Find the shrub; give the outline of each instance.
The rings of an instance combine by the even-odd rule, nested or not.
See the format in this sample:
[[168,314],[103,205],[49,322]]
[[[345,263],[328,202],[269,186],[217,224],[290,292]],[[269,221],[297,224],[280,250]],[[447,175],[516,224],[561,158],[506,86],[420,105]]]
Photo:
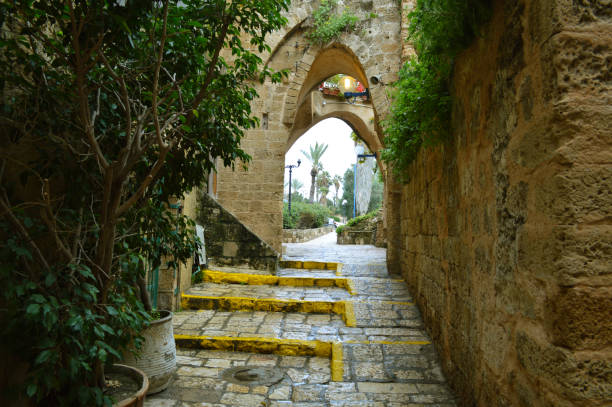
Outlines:
[[290,215],[287,207],[289,206],[285,203],[283,211],[283,228],[288,229],[306,229],[322,227],[327,223],[327,219],[332,216],[329,208],[320,204],[315,204],[304,202],[292,203],[292,210]]
[[403,175],[408,166],[416,157],[421,146],[428,147],[435,146],[448,139],[450,134],[451,96],[450,98],[451,77],[455,55],[467,47],[478,33],[481,25],[488,20],[490,13],[490,4],[485,0],[452,1],[444,0],[417,0],[416,8],[408,15],[410,20],[408,38],[414,45],[417,55],[405,63],[399,74],[399,80],[395,83],[391,92],[393,101],[388,118],[383,123],[386,147],[382,155],[382,159],[393,164],[394,175],[405,182]]
[[377,215],[379,210],[378,209],[371,212],[356,217],[349,220],[345,225],[339,226],[336,230],[336,234],[341,234],[344,229],[348,227],[351,227],[359,225],[362,222],[368,219],[370,219],[376,216]]

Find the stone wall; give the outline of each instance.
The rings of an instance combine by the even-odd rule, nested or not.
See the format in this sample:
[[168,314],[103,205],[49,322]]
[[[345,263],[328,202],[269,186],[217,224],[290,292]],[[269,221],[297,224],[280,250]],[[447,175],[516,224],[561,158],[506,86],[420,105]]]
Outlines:
[[337,236],[337,244],[344,245],[374,245],[376,241],[376,229],[366,230],[353,230],[348,228],[344,228]]
[[[394,0],[374,0],[366,2],[355,0],[345,0],[339,9],[347,8],[362,20],[354,30],[342,33],[338,38],[325,45],[312,45],[306,37],[312,25],[312,13],[319,5],[320,1],[294,0],[287,13],[288,23],[284,29],[271,35],[268,42],[272,50],[261,55],[267,66],[275,70],[286,69],[289,73],[288,79],[279,84],[265,83],[257,86],[259,97],[252,104],[252,113],[262,121],[262,127],[248,131],[240,146],[253,157],[247,172],[241,169],[218,168],[218,199],[221,204],[273,248],[281,252],[282,235],[282,206],[284,175],[284,156],[291,145],[315,123],[329,117],[337,117],[345,121],[365,140],[372,151],[378,151],[382,145],[380,136],[369,122],[372,115],[376,124],[388,109],[389,101],[385,85],[394,81],[399,70],[402,45],[400,4]],[[369,87],[372,98],[372,110],[362,117],[335,103],[324,108],[313,105],[312,91],[324,80],[338,73],[351,75]],[[375,75],[381,75],[382,83],[370,86],[367,79]],[[309,171],[308,166],[303,166],[298,171]]]
[[401,271],[408,282],[443,361],[444,370],[464,406],[605,406],[612,400],[612,135],[612,8],[607,1],[540,0],[496,1],[492,20],[481,37],[457,59],[454,75],[453,141],[434,151],[423,151],[409,171],[411,182],[402,188],[399,236]]
[[283,229],[283,243],[300,243],[309,241],[321,236],[328,234],[334,231],[335,228],[332,226],[325,226],[320,228],[306,229]]
[[204,227],[205,245],[208,264],[215,266],[227,266],[244,267],[261,270],[276,271],[280,255],[216,201],[206,193],[199,194],[196,221]]

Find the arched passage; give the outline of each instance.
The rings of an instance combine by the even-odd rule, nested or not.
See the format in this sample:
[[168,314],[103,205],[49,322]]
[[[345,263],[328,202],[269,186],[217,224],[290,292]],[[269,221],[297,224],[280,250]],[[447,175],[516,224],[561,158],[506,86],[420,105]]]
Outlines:
[[[267,82],[258,86],[259,98],[252,104],[253,114],[261,120],[262,126],[247,133],[241,145],[252,157],[248,171],[220,168],[218,179],[218,201],[256,234],[279,252],[281,248],[284,155],[291,144],[311,127],[325,118],[336,117],[348,123],[373,151],[379,152],[382,147],[381,134],[377,131],[379,119],[385,116],[389,104],[384,86],[380,84],[369,86],[368,78],[375,75],[382,77],[384,83],[393,82],[400,67],[401,33],[400,4],[388,7],[374,19],[368,17],[372,11],[361,3],[350,1],[344,4],[359,13],[362,20],[358,31],[344,33],[331,43],[321,46],[311,44],[307,38],[312,12],[313,2],[293,2],[288,13],[290,23],[282,32],[274,33],[271,43],[271,51],[261,55],[267,66],[277,70],[286,69],[290,74],[283,83],[275,84]],[[337,73],[348,74],[370,88],[371,108],[334,104],[324,105],[318,98],[318,92],[312,92],[322,81]]]

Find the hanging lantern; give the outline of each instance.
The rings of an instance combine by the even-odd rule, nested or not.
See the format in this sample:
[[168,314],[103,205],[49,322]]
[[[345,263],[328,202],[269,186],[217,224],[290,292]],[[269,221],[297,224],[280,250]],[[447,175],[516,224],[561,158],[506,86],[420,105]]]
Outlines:
[[353,92],[354,92],[357,86],[356,81],[355,79],[349,76],[345,76],[340,79],[339,87],[342,93]]

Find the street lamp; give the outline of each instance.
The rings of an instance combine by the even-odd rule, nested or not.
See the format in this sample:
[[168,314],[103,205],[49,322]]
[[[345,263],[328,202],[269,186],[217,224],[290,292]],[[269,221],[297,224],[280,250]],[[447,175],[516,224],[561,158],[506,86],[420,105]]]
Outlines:
[[357,217],[356,216],[356,207],[357,187],[357,164],[360,158],[372,157],[376,158],[376,153],[370,154],[364,154],[364,147],[359,143],[355,148],[356,157],[356,161],[354,167],[354,191],[353,214],[353,218]]
[[291,165],[285,166],[285,168],[289,168],[289,188],[288,207],[289,213],[291,213],[291,200],[292,176],[292,172],[293,168],[295,168],[299,167],[301,163],[300,159],[297,160],[297,165]]

